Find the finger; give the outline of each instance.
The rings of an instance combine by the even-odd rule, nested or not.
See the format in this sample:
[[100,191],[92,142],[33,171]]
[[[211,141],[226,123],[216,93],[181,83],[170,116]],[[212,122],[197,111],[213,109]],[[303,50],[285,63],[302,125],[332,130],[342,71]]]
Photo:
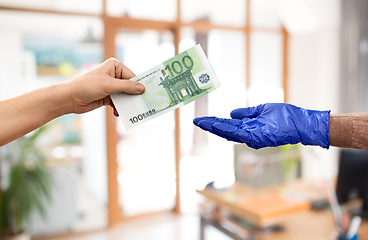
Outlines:
[[231,123],[237,126],[240,126],[241,124],[241,120],[229,119],[220,118],[214,117],[200,117],[193,120],[194,124],[206,131],[208,131],[216,135],[226,139],[230,141],[236,141],[236,140],[225,136],[214,131],[212,127],[215,124],[220,123],[224,123],[229,124]]
[[105,106],[110,105],[111,101],[112,103],[110,96],[109,95],[104,98],[103,99],[103,105]]
[[230,137],[237,140],[237,136],[238,128],[235,126],[229,124],[217,123],[215,124],[213,124],[212,128],[214,129],[212,130],[219,134],[229,137]]
[[264,146],[257,146],[250,143],[244,143],[249,147],[257,150],[261,148],[264,148]]
[[230,124],[236,126],[240,126],[242,123],[242,121],[237,119],[229,119],[213,117],[198,117],[193,120],[193,123],[198,126],[198,123],[203,120],[209,121],[213,123],[223,123]]
[[135,76],[135,74],[128,68],[115,58],[109,58],[101,65],[106,68],[108,72],[108,74],[112,77],[120,79],[129,79]]
[[119,114],[112,100],[111,100],[109,105],[113,108],[114,114],[116,117],[119,117]]
[[197,126],[206,131],[213,132],[213,131],[212,127],[214,123],[211,121],[205,120],[201,120],[201,121],[197,123]]
[[265,138],[260,137],[259,134],[255,133],[254,129],[250,128],[246,129],[248,130],[240,130],[238,134],[238,138],[240,141],[241,142],[245,143],[250,147],[256,149],[264,148],[265,147],[276,146],[267,141],[267,137],[265,135]]
[[114,116],[119,117],[119,115],[116,109],[114,109]]
[[136,76],[130,69],[121,63],[122,62],[117,61],[116,63],[115,61],[115,78],[122,79],[130,79]]
[[219,134],[221,134],[229,138],[235,139],[236,142],[246,143],[250,143],[250,135],[247,131],[239,130],[239,128],[233,125],[227,124],[218,123],[213,125],[213,130]]
[[128,80],[123,80],[125,79],[120,80],[113,78],[109,78],[106,85],[105,86],[105,91],[109,94],[120,91],[125,93],[132,94],[140,94],[144,92],[145,88],[146,87],[142,84],[134,81]]
[[261,113],[263,108],[262,105],[257,105],[259,106],[244,108],[240,108],[233,110],[230,114],[231,117],[235,119],[252,118],[258,117],[260,113]]
[[108,97],[103,98],[102,102],[104,106],[108,106],[108,105],[112,107],[113,108],[113,112],[116,117],[119,117],[119,115],[112,101],[110,96],[106,96]]
[[[198,125],[198,123],[203,120],[212,121],[217,121],[218,118],[216,117],[198,117],[194,119],[193,118],[193,122],[197,127]],[[220,122],[219,120],[218,122]]]
[[235,141],[237,140],[230,137],[228,137],[215,131],[214,132],[213,125],[215,124],[219,124],[216,122],[214,123],[213,121],[203,120],[199,122],[197,126],[206,131],[208,131],[218,136],[226,139],[230,141]]

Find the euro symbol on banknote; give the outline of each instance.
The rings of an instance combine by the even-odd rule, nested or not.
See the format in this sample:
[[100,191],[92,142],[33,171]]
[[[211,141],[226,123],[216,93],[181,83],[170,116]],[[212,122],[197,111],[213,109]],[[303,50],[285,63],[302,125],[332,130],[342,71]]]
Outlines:
[[111,97],[118,112],[125,128],[128,129],[189,103],[210,92],[221,86],[219,81],[203,51],[199,44],[158,65],[134,77],[130,80],[139,82],[145,85],[145,92],[140,95],[131,95],[120,92],[112,93]]

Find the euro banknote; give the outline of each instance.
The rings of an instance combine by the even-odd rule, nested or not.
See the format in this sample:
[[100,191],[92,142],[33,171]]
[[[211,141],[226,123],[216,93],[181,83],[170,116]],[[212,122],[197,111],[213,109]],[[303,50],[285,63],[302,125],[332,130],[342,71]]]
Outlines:
[[121,120],[125,128],[129,129],[189,103],[205,95],[221,86],[219,81],[200,45],[197,45],[154,67],[130,79],[144,84],[145,88],[145,93],[138,95],[132,95],[121,92],[116,92],[111,95],[112,100],[119,114]]

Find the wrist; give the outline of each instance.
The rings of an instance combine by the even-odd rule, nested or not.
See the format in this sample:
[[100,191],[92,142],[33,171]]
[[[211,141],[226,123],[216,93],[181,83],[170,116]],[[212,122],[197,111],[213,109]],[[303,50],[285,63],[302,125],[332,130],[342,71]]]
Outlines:
[[73,111],[73,103],[71,98],[70,89],[68,82],[65,82],[53,85],[52,85],[48,87],[49,97],[50,101],[49,102],[50,106],[49,109],[52,109],[50,113],[54,119],[55,118],[56,118],[66,114],[72,113]]

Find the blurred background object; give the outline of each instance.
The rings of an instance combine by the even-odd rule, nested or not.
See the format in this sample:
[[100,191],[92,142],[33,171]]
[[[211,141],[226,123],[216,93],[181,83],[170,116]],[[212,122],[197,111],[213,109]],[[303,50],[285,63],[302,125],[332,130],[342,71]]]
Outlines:
[[291,145],[286,145],[278,147],[266,148],[255,150],[242,144],[236,144],[234,147],[234,163],[235,179],[240,182],[244,183],[247,185],[259,187],[277,184],[287,181],[293,181],[301,177],[300,165],[301,155],[301,144]]
[[7,166],[9,175],[3,183],[5,185],[1,195],[0,204],[0,227],[1,233],[4,233],[6,238],[13,236],[19,236],[23,235],[24,238],[30,239],[29,234],[25,232],[26,224],[29,220],[30,216],[33,212],[38,212],[44,219],[46,216],[46,209],[47,205],[51,200],[51,193],[53,185],[53,181],[51,173],[46,165],[45,156],[41,153],[37,147],[36,142],[39,137],[48,125],[44,125],[31,133],[18,139],[7,145],[4,155],[4,166]]
[[[247,184],[262,186],[297,180],[320,181],[320,175],[315,161],[318,157],[325,159],[334,177],[338,172],[339,149],[333,148],[327,151],[317,147],[296,146],[297,158],[280,158],[284,152],[294,151],[292,146],[256,151],[213,136],[194,127],[192,118],[205,115],[228,117],[232,109],[268,102],[286,102],[306,108],[322,110],[331,109],[332,113],[362,111],[367,111],[367,96],[368,82],[365,72],[366,5],[368,1],[348,0],[215,0],[32,0],[0,0],[0,100],[34,89],[69,79],[91,69],[110,57],[115,57],[137,74],[197,44],[201,44],[222,84],[222,88],[179,109],[129,131],[124,130],[109,108],[104,108],[82,115],[67,115],[53,121],[47,131],[38,139],[37,148],[44,154],[54,182],[51,192],[51,202],[43,207],[49,219],[43,220],[37,213],[31,214],[27,230],[33,237],[46,239],[56,235],[103,231],[108,227],[119,225],[118,238],[152,238],[156,233],[162,239],[194,239],[199,232],[199,205],[205,199],[195,191],[204,188],[210,181],[225,184],[242,179]],[[10,171],[4,164],[5,146],[0,148],[2,191],[6,191],[6,184]],[[229,239],[210,230],[209,235],[216,239]]]
[[367,177],[368,165],[368,150],[346,149],[342,149],[340,154],[339,163],[339,173],[338,175],[336,189],[338,200],[341,203],[345,203],[357,199],[361,199],[361,203],[355,208],[350,209],[350,214],[354,215],[358,215],[364,218],[368,219],[368,181]]

